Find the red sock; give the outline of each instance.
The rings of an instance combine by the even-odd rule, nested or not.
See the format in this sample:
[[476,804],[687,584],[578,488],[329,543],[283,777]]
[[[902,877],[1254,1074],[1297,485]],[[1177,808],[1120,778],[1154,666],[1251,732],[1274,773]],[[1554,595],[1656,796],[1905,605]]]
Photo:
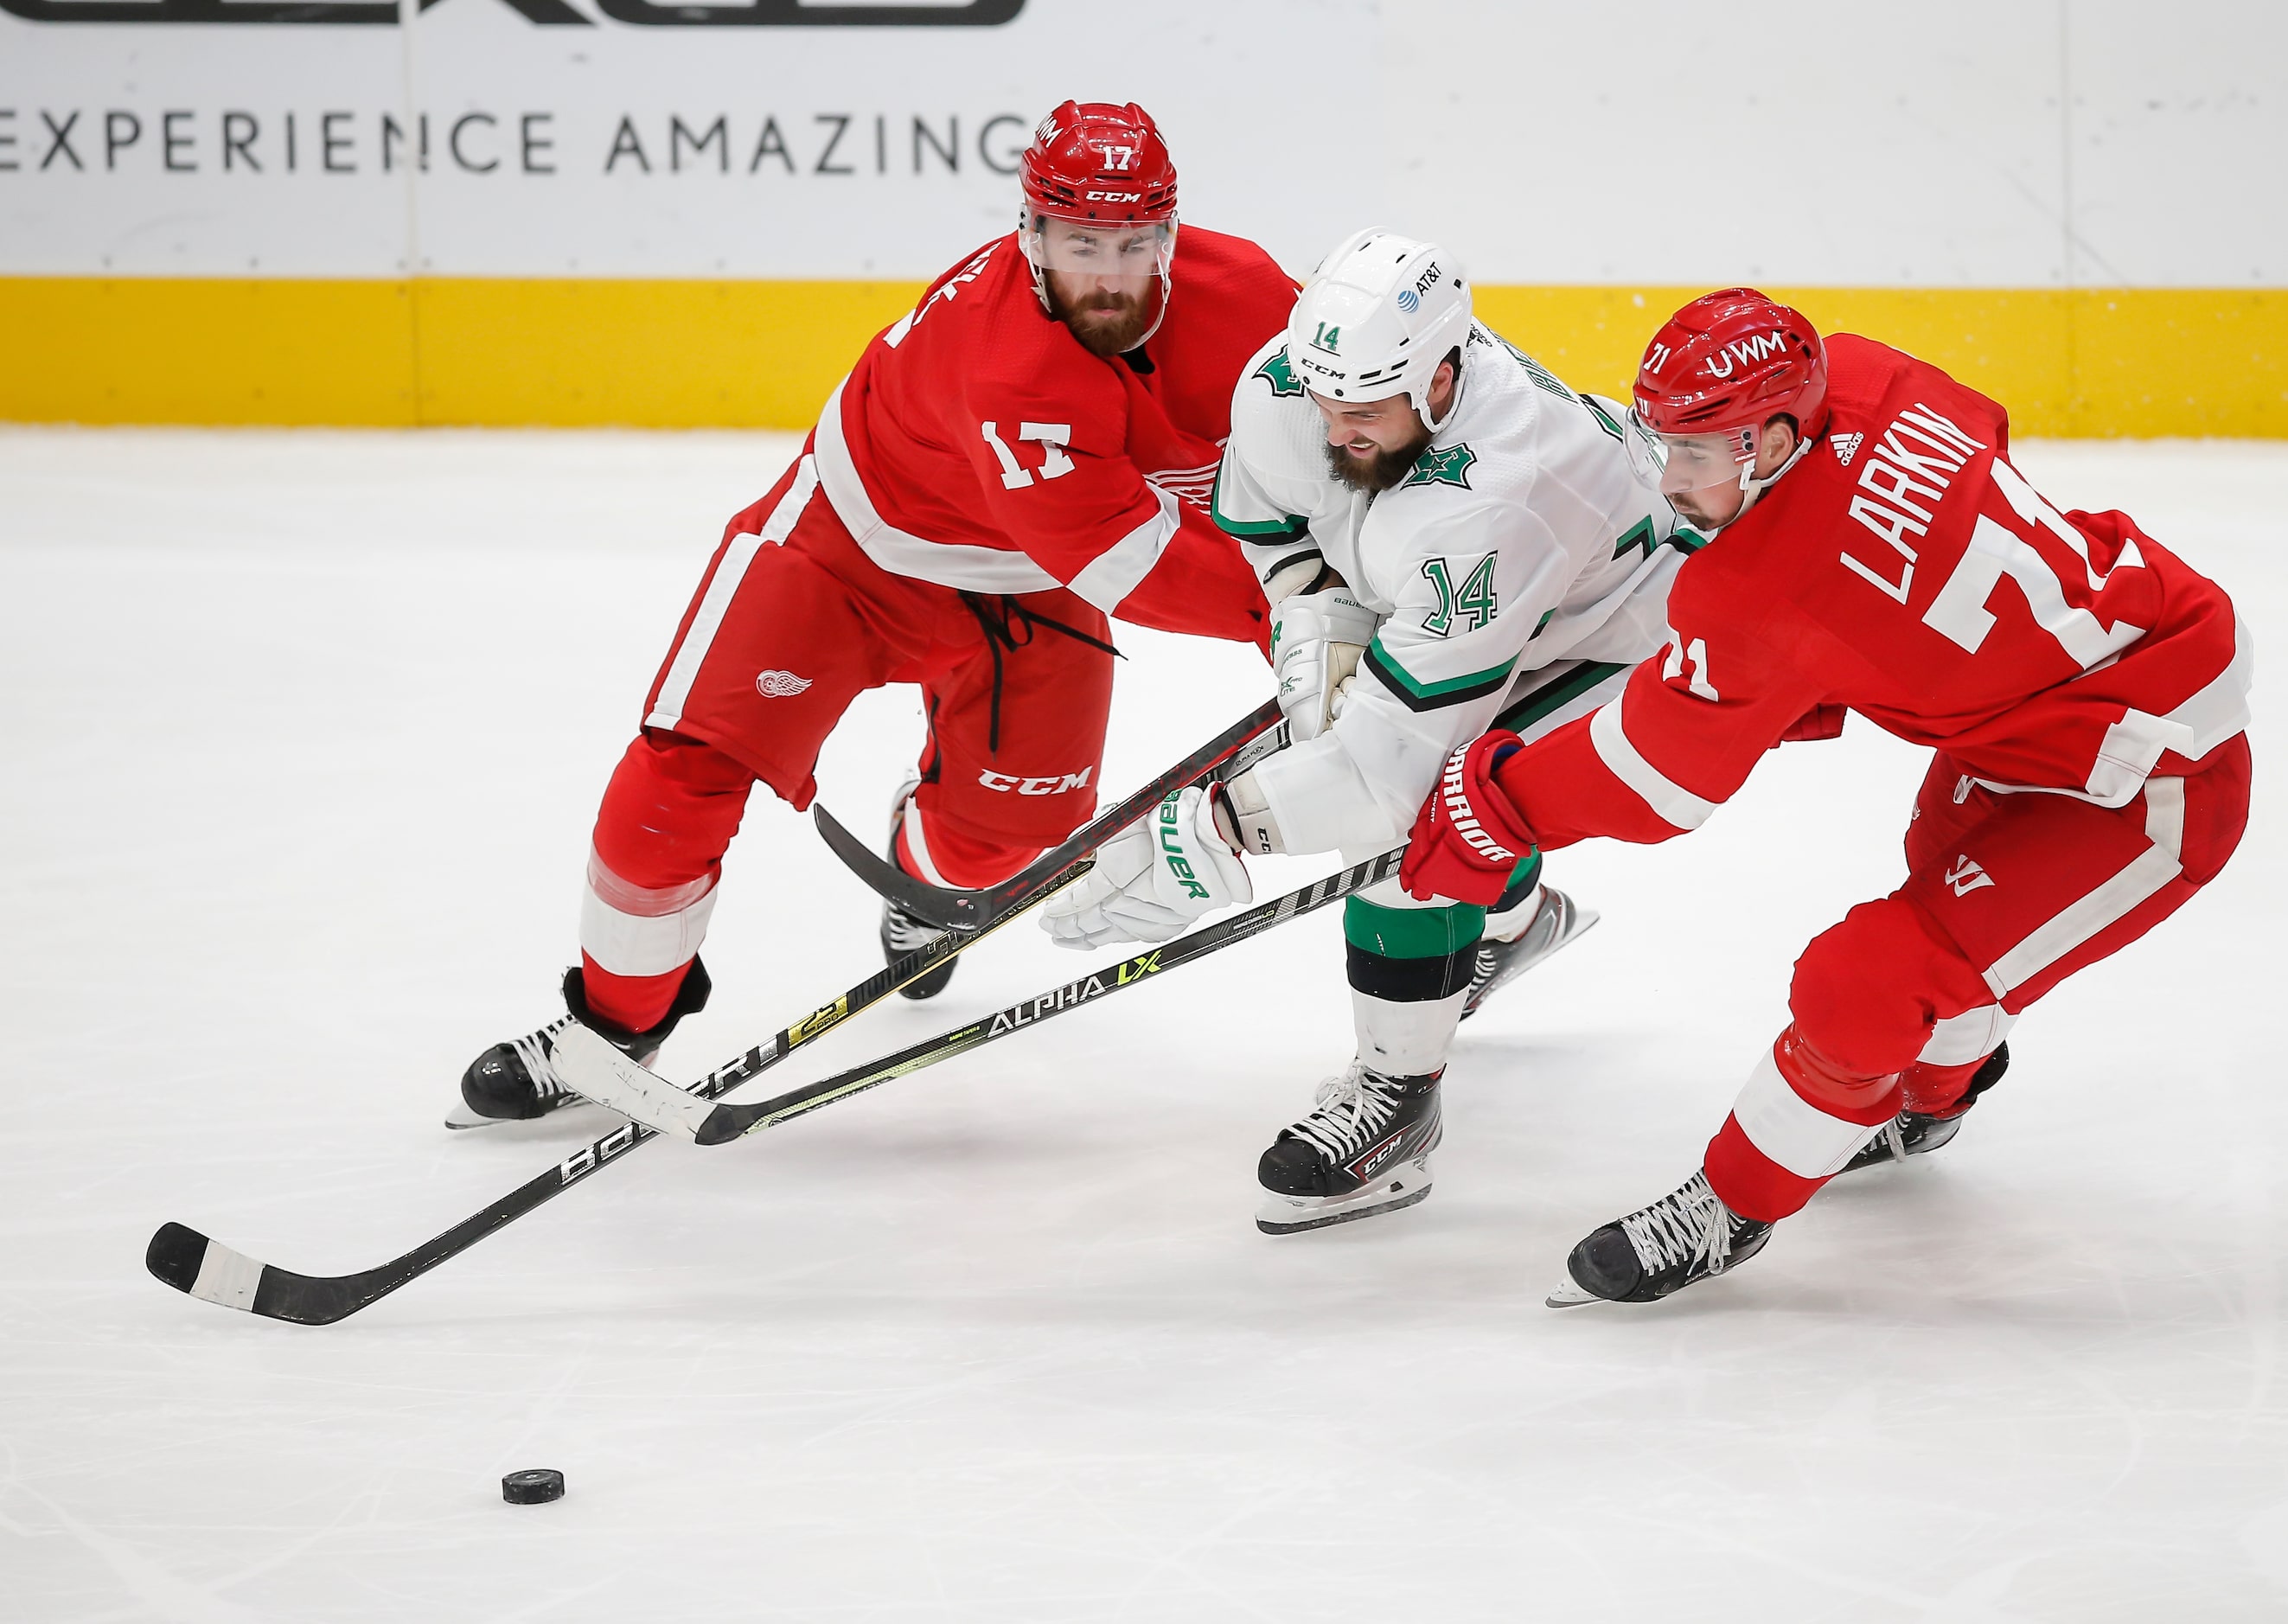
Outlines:
[[1712,1190],[1736,1214],[1761,1222],[1775,1222],[1800,1209],[1867,1140],[1869,1131],[1890,1120],[1899,1111],[1900,1074],[1869,1077],[1848,1072],[1807,1044],[1791,1023],[1752,1075],[1720,1132],[1710,1142],[1704,1163]]

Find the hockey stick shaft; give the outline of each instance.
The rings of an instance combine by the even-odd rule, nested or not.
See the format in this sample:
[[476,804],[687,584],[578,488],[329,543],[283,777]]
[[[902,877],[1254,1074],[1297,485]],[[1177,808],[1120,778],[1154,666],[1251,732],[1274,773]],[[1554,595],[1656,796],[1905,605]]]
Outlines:
[[[655,1127],[631,1120],[617,1126],[421,1246],[371,1270],[335,1277],[307,1277],[260,1262],[175,1222],[162,1224],[147,1247],[147,1269],[156,1279],[188,1294],[266,1318],[308,1325],[334,1324],[466,1250],[658,1134]],[[931,941],[895,962],[680,1093],[711,1100],[741,1086],[848,1019],[965,951],[1039,900],[1084,873],[1093,857],[1085,854],[1052,871],[1031,865],[1040,882],[978,929]],[[1089,826],[1107,838],[1126,824],[1108,821],[1132,803],[1140,803],[1130,822],[1165,794],[1172,774],[1196,780],[1277,720],[1275,706],[1267,705],[1198,750]]]
[[1322,879],[1310,885],[1010,1006],[973,1023],[836,1075],[758,1103],[718,1104],[698,1130],[697,1142],[714,1145],[787,1122],[842,1098],[957,1056],[1232,945],[1398,873],[1403,847]]
[[[341,1277],[306,1277],[259,1262],[174,1222],[162,1225],[147,1247],[147,1269],[154,1277],[187,1294],[270,1318],[321,1325],[346,1318],[450,1259],[659,1134],[657,1126],[630,1119],[423,1245],[373,1270]],[[711,1099],[744,1084],[857,1013],[985,938],[1024,912],[1020,907],[974,933],[935,938],[840,997],[684,1090],[647,1073],[662,1093]],[[1043,890],[1052,891],[1087,870],[1089,859],[1082,859]]]
[[973,930],[1015,905],[1019,898],[1035,894],[1042,880],[1082,857],[1092,855],[1106,842],[1150,812],[1168,793],[1187,786],[1220,766],[1259,759],[1285,742],[1281,714],[1275,701],[1267,703],[1183,760],[1172,765],[1014,876],[992,887],[967,890],[934,887],[905,873],[840,824],[821,803],[813,808],[814,822],[832,852],[871,888],[914,917],[945,929]]

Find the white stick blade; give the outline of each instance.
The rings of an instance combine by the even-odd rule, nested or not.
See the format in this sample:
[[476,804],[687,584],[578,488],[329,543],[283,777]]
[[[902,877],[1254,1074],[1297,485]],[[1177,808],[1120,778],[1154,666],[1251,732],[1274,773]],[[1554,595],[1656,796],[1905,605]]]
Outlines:
[[560,1077],[581,1095],[640,1123],[690,1142],[711,1107],[629,1058],[602,1037],[576,1022],[555,1037],[551,1057]]

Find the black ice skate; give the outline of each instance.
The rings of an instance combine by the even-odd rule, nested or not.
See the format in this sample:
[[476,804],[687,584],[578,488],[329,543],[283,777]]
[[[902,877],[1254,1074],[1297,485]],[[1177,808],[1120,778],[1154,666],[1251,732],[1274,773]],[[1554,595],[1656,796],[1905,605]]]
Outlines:
[[1326,1079],[1318,1088],[1312,1113],[1282,1132],[1259,1161],[1259,1180],[1267,1195],[1256,1222],[1265,1234],[1289,1234],[1413,1206],[1431,1192],[1430,1156],[1442,1137],[1437,1075],[1387,1078],[1355,1063],[1344,1074]]
[[1584,909],[1561,892],[1545,885],[1540,888],[1530,904],[1521,904],[1511,916],[1489,914],[1485,934],[1476,950],[1470,987],[1460,1018],[1466,1020],[1496,991],[1535,967],[1589,930],[1601,917],[1594,911]]
[[1568,1308],[1595,1301],[1640,1302],[1656,1301],[1746,1261],[1765,1246],[1774,1225],[1745,1219],[1731,1212],[1710,1188],[1704,1171],[1697,1171],[1685,1185],[1648,1206],[1597,1230],[1575,1246],[1568,1260],[1569,1284],[1549,1294],[1547,1307]]
[[643,1066],[654,1063],[665,1039],[683,1017],[704,1007],[712,986],[703,962],[695,958],[666,1018],[648,1031],[632,1034],[595,1015],[588,1008],[580,967],[567,970],[562,989],[568,1013],[529,1035],[491,1047],[469,1066],[461,1081],[462,1103],[448,1115],[444,1126],[454,1130],[478,1127],[501,1121],[533,1119],[585,1101],[559,1077],[552,1058],[556,1037],[576,1020],[592,1029]]
[[[904,912],[895,903],[885,902],[878,936],[886,964],[894,965],[902,956],[944,937],[948,933]],[[914,999],[927,999],[943,992],[960,960],[954,957],[898,989],[902,996]]]
[[1844,1166],[1845,1173],[1904,1160],[1908,1157],[1927,1153],[1947,1144],[1959,1129],[1963,1118],[1978,1096],[1999,1081],[2008,1066],[2007,1044],[2000,1046],[1978,1070],[1957,1106],[1945,1115],[1934,1115],[1909,1111],[1902,1111]]

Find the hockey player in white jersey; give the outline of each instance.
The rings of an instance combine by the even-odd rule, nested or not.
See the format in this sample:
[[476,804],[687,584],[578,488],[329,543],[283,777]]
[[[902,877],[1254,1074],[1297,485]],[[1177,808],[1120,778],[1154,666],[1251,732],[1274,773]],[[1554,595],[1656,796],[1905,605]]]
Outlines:
[[[1474,320],[1466,277],[1442,248],[1370,228],[1337,248],[1298,300],[1288,326],[1242,373],[1213,502],[1217,523],[1241,540],[1274,608],[1274,671],[1293,743],[1227,784],[1183,792],[1103,852],[1089,877],[1046,909],[1044,924],[1062,945],[1172,937],[1207,913],[1252,897],[1241,853],[1340,852],[1355,862],[1401,843],[1451,750],[1497,724],[1532,739],[1612,698],[1633,665],[1664,644],[1667,585],[1697,537],[1632,467],[1623,410],[1583,396]],[[1494,990],[1586,929],[1596,918],[1540,881],[1538,856],[1521,853],[1514,880],[1495,909],[1414,901],[1391,880],[1349,899],[1344,918],[1358,1050],[1348,1070],[1322,1084],[1311,1113],[1280,1134],[1258,1169],[1267,1197],[1259,1227],[1285,1234],[1410,1205],[1426,1196],[1440,1121],[1437,1088],[1458,1023]]]

